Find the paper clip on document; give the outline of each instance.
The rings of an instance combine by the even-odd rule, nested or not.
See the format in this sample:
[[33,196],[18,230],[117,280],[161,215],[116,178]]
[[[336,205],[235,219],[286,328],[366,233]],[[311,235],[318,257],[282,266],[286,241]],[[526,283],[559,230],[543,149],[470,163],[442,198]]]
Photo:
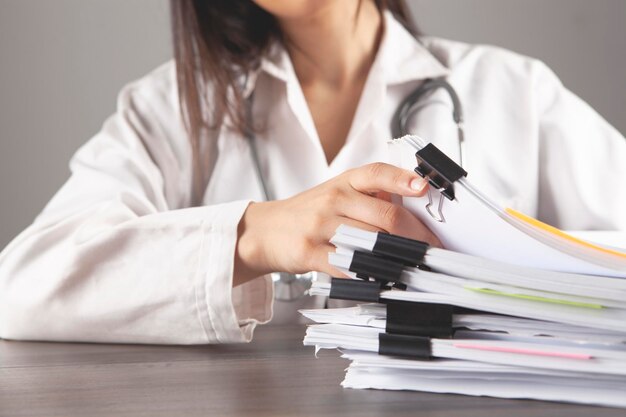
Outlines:
[[[442,152],[432,144],[430,143],[416,152],[417,166],[414,170],[417,174],[429,181],[430,186],[438,190],[441,193],[436,214],[432,211],[433,199],[431,189],[428,189],[428,202],[425,208],[432,218],[438,222],[445,222],[445,218],[443,212],[443,196],[452,201],[455,197],[454,188],[454,183],[461,178],[467,176],[467,172],[460,166]],[[405,137],[409,142],[411,138]]]

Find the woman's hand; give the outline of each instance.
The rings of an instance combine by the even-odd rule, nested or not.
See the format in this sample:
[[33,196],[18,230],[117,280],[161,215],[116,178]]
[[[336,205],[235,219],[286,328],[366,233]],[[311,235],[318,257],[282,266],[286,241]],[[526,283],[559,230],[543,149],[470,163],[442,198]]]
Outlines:
[[420,196],[426,192],[427,182],[413,172],[382,163],[375,163],[348,171],[322,184],[288,199],[261,203],[252,203],[247,209],[239,225],[235,264],[235,286],[258,276],[275,271],[302,273],[310,271],[322,271],[334,276],[343,276],[340,272],[327,263],[328,253],[334,251],[334,247],[328,242],[341,223],[372,231],[383,231],[428,242],[439,247],[440,243],[427,227],[406,209],[390,202],[389,195]]

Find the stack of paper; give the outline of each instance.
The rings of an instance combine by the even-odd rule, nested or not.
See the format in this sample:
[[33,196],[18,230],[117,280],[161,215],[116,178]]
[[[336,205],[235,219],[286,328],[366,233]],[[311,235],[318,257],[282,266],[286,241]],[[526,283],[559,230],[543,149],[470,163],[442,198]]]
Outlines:
[[[626,255],[626,251],[581,240],[511,210],[498,207],[463,178],[454,181],[454,199],[443,204],[444,221],[426,209],[425,199],[405,199],[403,203],[426,223],[449,249],[432,248],[423,243],[395,236],[340,226],[331,241],[337,248],[328,261],[354,279],[333,279],[331,283],[314,282],[311,294],[361,301],[361,305],[351,308],[301,311],[303,315],[316,322],[307,329],[304,343],[318,348],[338,348],[352,361],[342,385],[351,388],[401,389],[514,398],[527,398],[626,407]],[[414,151],[426,147],[417,138],[409,137],[396,147],[399,165],[409,168],[411,158],[405,158],[407,142]]]
[[341,348],[344,357],[352,361],[342,385],[347,388],[370,389],[411,390],[515,398],[529,398],[626,407],[626,354],[623,350],[626,335],[615,333],[600,333],[596,331],[568,326],[557,326],[553,323],[478,314],[455,317],[455,339],[439,340],[433,339],[432,353],[434,360],[420,360],[378,355],[378,336],[385,331],[383,310],[367,305],[348,309],[332,309],[323,314],[318,310],[306,310],[301,313],[320,323],[351,323],[347,324],[322,324],[310,326],[305,339],[305,345],[316,345],[320,348]]

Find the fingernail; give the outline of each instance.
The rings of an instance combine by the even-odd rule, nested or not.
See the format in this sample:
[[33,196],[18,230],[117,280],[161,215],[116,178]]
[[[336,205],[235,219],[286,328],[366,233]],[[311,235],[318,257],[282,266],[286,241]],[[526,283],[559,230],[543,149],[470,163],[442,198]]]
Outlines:
[[418,177],[411,180],[410,184],[410,188],[415,191],[422,191],[426,185],[427,184],[425,180],[420,177]]

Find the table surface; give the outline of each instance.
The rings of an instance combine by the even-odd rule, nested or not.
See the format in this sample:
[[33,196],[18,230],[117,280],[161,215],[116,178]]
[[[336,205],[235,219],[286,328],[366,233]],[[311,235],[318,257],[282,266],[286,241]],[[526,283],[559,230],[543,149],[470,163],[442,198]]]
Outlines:
[[348,362],[333,352],[325,352],[315,359],[313,348],[301,346],[305,326],[269,327],[257,329],[254,342],[244,345],[182,346],[115,345],[0,341],[0,416],[71,416],[75,415],[104,416],[284,416],[288,415],[325,416],[415,415],[444,417],[501,416],[625,416],[624,410],[524,400],[507,400],[477,397],[408,392],[343,389],[340,385]]

